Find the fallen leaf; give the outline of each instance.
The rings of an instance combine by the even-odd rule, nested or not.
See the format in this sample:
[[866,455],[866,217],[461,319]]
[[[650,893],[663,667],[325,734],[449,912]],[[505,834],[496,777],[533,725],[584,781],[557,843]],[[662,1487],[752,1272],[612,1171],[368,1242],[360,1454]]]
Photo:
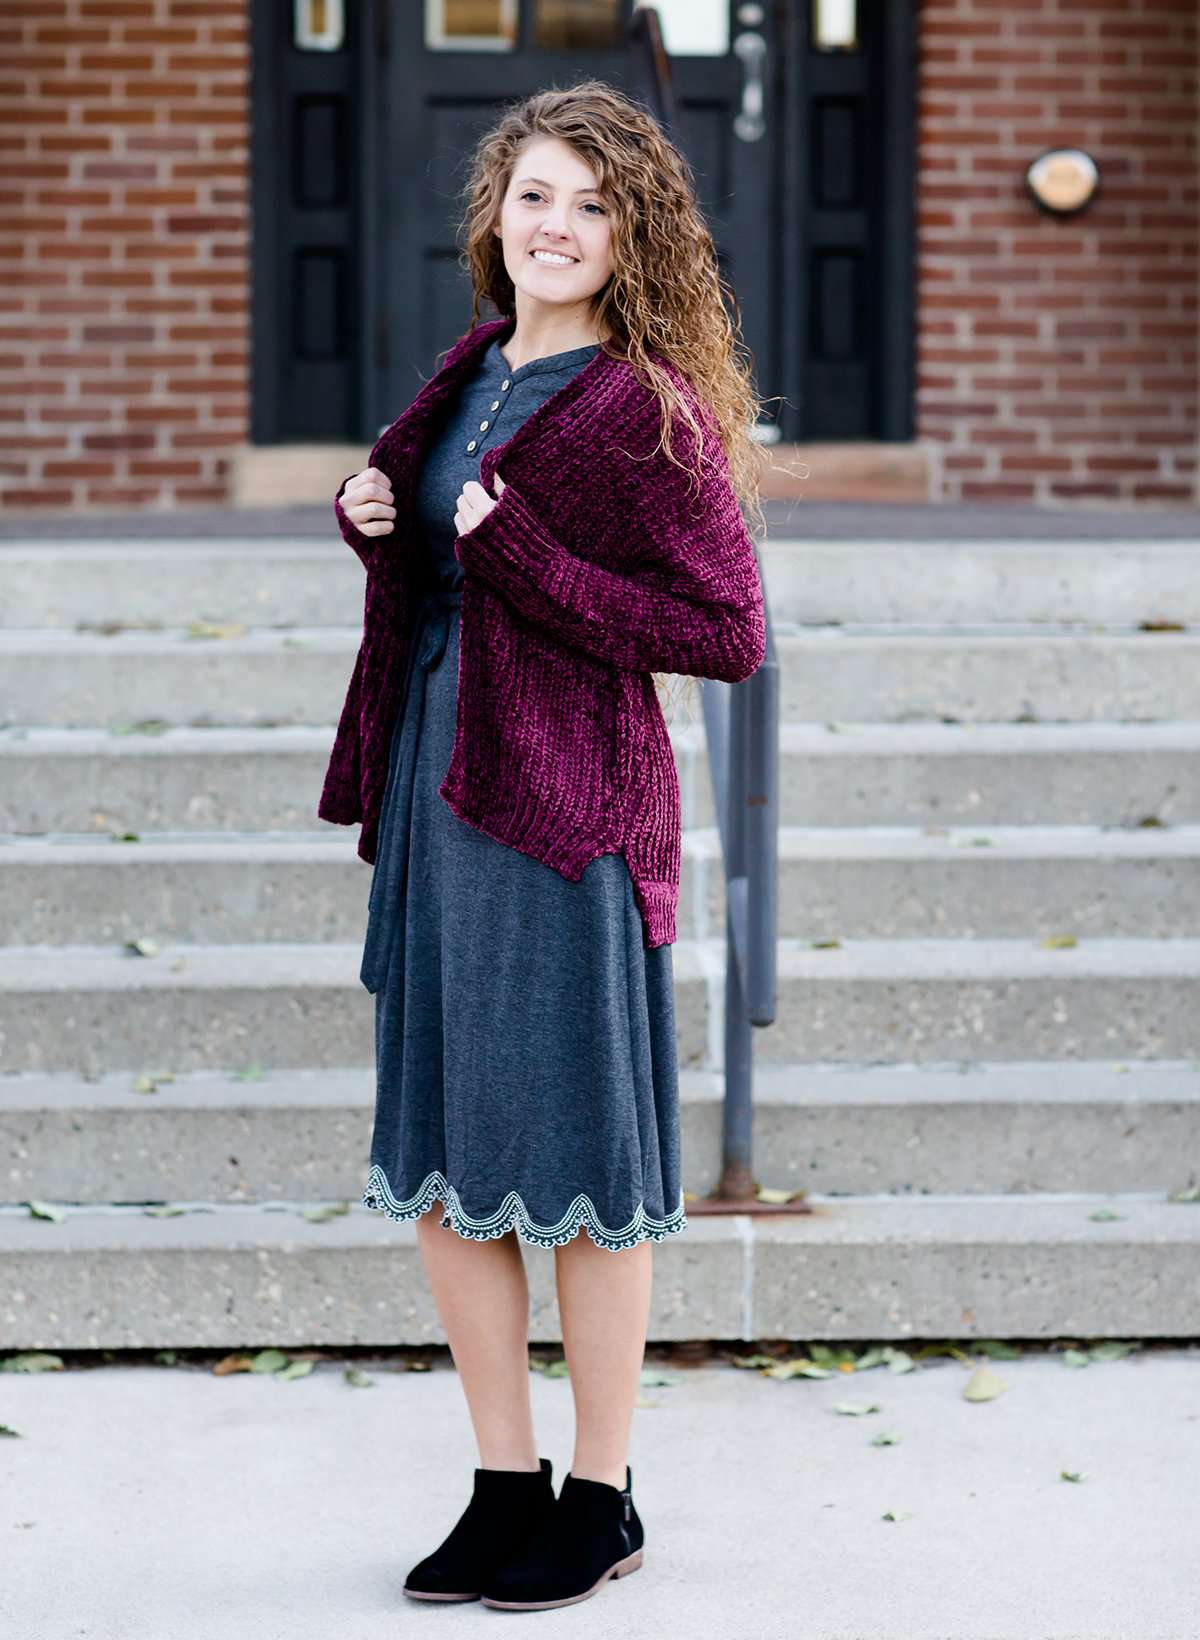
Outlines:
[[1091,1348],[1089,1352],[1091,1359],[1095,1361],[1102,1361],[1122,1359],[1141,1347],[1140,1343],[1115,1340],[1105,1340]]
[[916,1365],[913,1359],[907,1352],[895,1349],[886,1352],[890,1372],[898,1374],[915,1370]]
[[758,1185],[755,1192],[756,1198],[760,1201],[771,1204],[780,1204],[803,1197],[808,1193],[804,1188],[790,1189]]
[[971,1375],[964,1389],[963,1395],[965,1399],[974,1402],[981,1402],[993,1399],[1006,1392],[1009,1387],[1007,1383],[985,1365],[977,1368]]
[[1022,1352],[1019,1348],[1005,1341],[993,1340],[982,1340],[972,1346],[974,1352],[983,1354],[993,1359],[1008,1360],[1019,1360]]
[[197,618],[187,624],[186,635],[191,638],[227,639],[244,635],[246,629],[243,624],[234,622],[219,623]]
[[171,726],[167,720],[152,718],[109,726],[109,733],[115,735],[143,734],[160,735],[166,732]]
[[250,1368],[251,1372],[272,1374],[278,1371],[287,1364],[288,1358],[281,1350],[274,1348],[270,1348],[260,1351],[250,1359]]
[[790,1379],[795,1377],[826,1378],[834,1375],[834,1370],[820,1366],[808,1359],[802,1358],[797,1360],[777,1362],[765,1370],[763,1375],[775,1379]]
[[222,1376],[252,1370],[252,1362],[250,1357],[240,1354],[231,1354],[218,1361],[212,1369],[213,1375]]
[[315,1369],[313,1360],[300,1359],[291,1361],[281,1370],[272,1375],[282,1381],[288,1381],[309,1375]]

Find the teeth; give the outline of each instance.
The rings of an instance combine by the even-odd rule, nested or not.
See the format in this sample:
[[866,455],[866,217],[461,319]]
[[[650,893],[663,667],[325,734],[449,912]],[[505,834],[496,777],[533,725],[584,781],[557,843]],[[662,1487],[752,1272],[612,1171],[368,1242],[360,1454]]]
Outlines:
[[565,266],[572,265],[575,259],[538,250],[533,253],[534,259],[547,262],[551,265]]

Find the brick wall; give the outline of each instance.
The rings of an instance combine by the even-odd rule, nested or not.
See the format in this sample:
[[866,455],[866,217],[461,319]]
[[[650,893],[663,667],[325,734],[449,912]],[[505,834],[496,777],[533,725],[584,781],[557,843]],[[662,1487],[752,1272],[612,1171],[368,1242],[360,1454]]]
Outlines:
[[[919,0],[917,435],[938,449],[942,497],[1049,502],[1183,503],[1197,496],[1197,97],[1195,0]],[[0,507],[186,506],[226,499],[226,451],[249,438],[248,0],[23,0],[0,15],[0,252]],[[1101,197],[1079,219],[1050,220],[1023,197],[1023,167],[1042,147],[1058,142],[1087,146],[1101,166]]]
[[4,505],[15,510],[46,506],[151,507],[224,501],[226,450],[249,437],[248,0],[21,0],[0,14],[0,186],[5,232],[0,238],[0,478]]
[[[918,252],[918,433],[940,447],[944,497],[1022,502],[1179,503],[1197,498],[1197,0],[923,0],[919,11]],[[1024,195],[1023,169],[1044,146],[1081,145],[1095,157],[1102,177],[1096,202],[1079,217],[1056,219],[1042,214]]]

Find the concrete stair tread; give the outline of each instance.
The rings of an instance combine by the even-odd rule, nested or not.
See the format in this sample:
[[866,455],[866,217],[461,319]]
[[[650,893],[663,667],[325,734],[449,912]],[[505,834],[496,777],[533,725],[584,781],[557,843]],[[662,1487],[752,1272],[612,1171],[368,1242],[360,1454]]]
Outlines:
[[[811,1215],[691,1214],[685,1230],[657,1244],[648,1337],[733,1339],[1192,1336],[1200,1308],[1200,1211],[1153,1195],[1077,1195],[1066,1197],[813,1197]],[[302,1217],[303,1203],[223,1207],[162,1218],[131,1208],[70,1209],[55,1223],[16,1209],[0,1209],[0,1348],[69,1348],[413,1343],[445,1339],[424,1278],[414,1222],[399,1224],[350,1200],[346,1212],[316,1223]],[[530,1259],[530,1338],[561,1337],[551,1257]],[[1119,1217],[1092,1219],[1101,1208]]]
[[[832,643],[874,648],[902,642],[907,652],[922,645],[949,651],[974,650],[981,641],[998,648],[1026,649],[1033,642],[1056,648],[1079,645],[1097,649],[1114,645],[1192,650],[1200,645],[1200,633],[1193,631],[1150,630],[1136,622],[1031,621],[956,622],[772,620],[774,637],[790,649],[826,649]],[[329,650],[355,650],[362,638],[361,623],[273,624],[234,623],[244,630],[221,637],[195,636],[180,622],[114,624],[114,631],[87,625],[0,627],[0,660],[47,656],[58,659],[92,652],[109,656],[129,650],[140,658],[182,650],[195,655],[249,649],[278,651],[300,643]]]
[[[755,1067],[755,1103],[806,1109],[949,1107],[991,1104],[1010,1106],[1101,1104],[1118,1109],[1165,1102],[1200,1106],[1200,1061],[1183,1060],[1014,1061],[931,1064],[861,1064],[811,1062]],[[175,1109],[367,1109],[374,1105],[376,1082],[373,1066],[266,1070],[248,1080],[218,1069],[179,1072],[158,1090],[158,1103],[132,1089],[133,1071],[109,1071],[92,1078],[72,1072],[19,1072],[0,1075],[0,1112],[121,1112],[158,1114],[165,1102]],[[720,1071],[680,1068],[679,1085],[681,1104],[720,1102],[725,1080]]]
[[[1088,1244],[1166,1242],[1200,1248],[1200,1213],[1192,1203],[1170,1202],[1164,1193],[1079,1193],[1056,1195],[810,1196],[813,1214],[693,1214],[677,1245],[690,1235],[696,1243],[761,1240],[820,1246],[906,1242],[935,1248],[949,1243],[1059,1246],[1065,1242]],[[145,1212],[141,1206],[59,1204],[65,1217],[57,1222],[37,1218],[22,1206],[0,1206],[0,1255],[27,1252],[113,1251],[183,1247],[243,1248],[376,1244],[397,1235],[415,1235],[411,1222],[401,1225],[353,1200],[349,1212],[315,1223],[302,1216],[305,1209],[329,1204],[322,1200],[238,1204],[176,1201],[189,1210],[168,1218]],[[1103,1207],[1123,1215],[1117,1220],[1093,1220],[1088,1216]],[[1200,1300],[1200,1265],[1197,1261],[1194,1292]]]
[[[1200,849],[1200,823],[1180,823],[1162,827],[1083,825],[1015,825],[982,823],[936,825],[876,825],[829,827],[781,824],[778,830],[780,860],[891,860],[938,859],[949,856],[975,860],[991,858],[1036,859],[1190,857]],[[193,862],[210,858],[269,861],[283,851],[291,861],[311,859],[328,862],[357,856],[352,827],[309,831],[298,830],[148,830],[139,833],[137,843],[116,845],[109,836],[76,832],[0,835],[0,868],[44,860],[58,863],[102,861],[106,865],[136,864],[141,853]],[[719,832],[714,825],[684,827],[681,844],[684,854],[709,860],[719,854]],[[990,845],[986,852],[970,845],[984,833]]]
[[[903,722],[839,721],[832,729],[827,723],[793,722],[780,724],[780,751],[822,751],[834,756],[880,750],[892,755],[908,752],[979,753],[1123,750],[1131,752],[1170,749],[1189,752],[1200,748],[1200,721],[1173,721],[1020,723],[907,721]],[[0,753],[37,753],[62,758],[108,751],[116,755],[159,756],[179,751],[225,754],[329,747],[336,728],[331,724],[278,724],[249,726],[173,724],[158,732],[117,734],[105,728],[14,726],[0,727]],[[669,724],[671,738],[678,746],[704,746],[704,725],[698,721]]]
[[[781,979],[903,978],[908,981],[969,978],[982,981],[1008,976],[1080,979],[1087,976],[1200,974],[1200,938],[1086,938],[1073,947],[1047,948],[1034,939],[846,939],[836,948],[814,948],[808,940],[784,938],[778,942],[778,972]],[[93,987],[120,990],[146,987],[265,988],[294,984],[337,986],[358,982],[360,943],[269,942],[222,945],[194,945],[162,942],[156,955],[140,958],[115,945],[10,946],[0,948],[0,992],[58,990]],[[681,939],[672,947],[676,981],[715,976],[724,971],[724,938]],[[144,932],[154,938],[152,922]]]
[[[1198,612],[1193,540],[1152,539],[1155,520],[1150,515],[1111,540],[1090,539],[1082,517],[1065,539],[1057,521],[1034,537],[1028,521],[1014,520],[1013,535],[975,536],[965,517],[958,533],[931,519],[925,539],[901,539],[889,508],[886,538],[811,529],[806,510],[794,509],[794,535],[787,519],[776,520],[772,536],[758,548],[773,613],[780,620],[825,621],[842,619],[993,621],[998,616],[1037,622],[1163,620],[1194,624]],[[215,534],[150,541],[113,537],[93,541],[7,540],[4,547],[6,592],[0,624],[9,627],[74,626],[77,621],[124,617],[173,621],[240,619],[248,613],[271,624],[351,622],[360,614],[365,575],[360,564],[336,533],[330,508],[326,538],[308,541],[285,537],[217,538]]]
[[[842,1195],[1037,1195],[1049,1192],[1158,1192],[1182,1182],[1181,1165],[1194,1154],[1200,1105],[1200,1061],[1104,1061],[895,1064],[761,1064],[756,1068],[754,1176],[761,1184]],[[364,1046],[364,1063],[321,1070],[272,1068],[241,1076],[230,1067],[173,1073],[171,1080],[139,1092],[140,1072],[18,1072],[0,1077],[0,1155],[6,1156],[7,1199],[14,1203],[36,1197],[71,1203],[146,1203],[185,1197],[237,1204],[360,1195],[376,1093],[375,1071]],[[706,1195],[720,1178],[723,1078],[719,1072],[681,1066],[679,1082],[685,1187]]]

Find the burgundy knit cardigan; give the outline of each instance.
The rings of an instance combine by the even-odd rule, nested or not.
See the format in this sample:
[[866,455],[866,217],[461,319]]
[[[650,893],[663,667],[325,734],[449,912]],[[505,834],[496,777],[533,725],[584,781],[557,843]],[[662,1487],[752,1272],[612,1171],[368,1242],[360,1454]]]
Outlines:
[[[483,452],[479,480],[491,495],[497,468],[505,486],[499,502],[455,544],[463,574],[455,738],[439,794],[458,818],[576,881],[593,857],[619,851],[627,860],[648,948],[674,941],[681,852],[680,794],[674,754],[651,674],[654,670],[738,682],[755,673],[766,651],[763,594],[755,548],[744,522],[713,416],[683,375],[667,364],[702,424],[706,467],[701,489],[660,450],[658,401],[629,365],[600,351],[500,444]],[[395,529],[381,536],[363,535],[334,501],[340,532],[367,568],[362,637],[316,812],[336,824],[363,822],[357,854],[373,863],[392,732],[420,584],[414,566],[426,552],[414,506],[414,485],[440,417],[492,338],[512,336],[513,318],[479,323],[454,345],[444,363],[373,447],[368,461],[387,475],[395,492]],[[694,434],[678,416],[671,435],[676,458],[693,469]]]

